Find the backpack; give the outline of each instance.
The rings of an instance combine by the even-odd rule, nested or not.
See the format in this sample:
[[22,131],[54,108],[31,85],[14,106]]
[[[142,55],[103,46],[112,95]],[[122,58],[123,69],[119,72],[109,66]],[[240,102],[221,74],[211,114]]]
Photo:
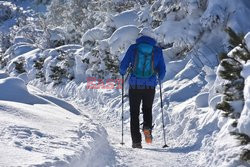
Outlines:
[[154,65],[154,46],[153,46],[149,44],[143,43],[139,43],[141,44],[137,44],[137,46],[135,50],[135,60],[133,68],[133,72],[132,72],[136,77],[141,78],[149,78],[153,75],[155,74]]

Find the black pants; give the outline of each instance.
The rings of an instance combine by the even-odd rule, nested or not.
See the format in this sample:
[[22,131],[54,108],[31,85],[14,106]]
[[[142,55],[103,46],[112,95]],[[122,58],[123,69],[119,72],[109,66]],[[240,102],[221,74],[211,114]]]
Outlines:
[[143,128],[152,128],[152,106],[154,98],[155,92],[155,87],[143,88],[134,87],[130,87],[129,92],[130,115],[131,120],[130,121],[130,126],[132,141],[133,143],[137,143],[141,142],[140,124],[139,120],[140,108],[141,101],[142,101],[143,121]]

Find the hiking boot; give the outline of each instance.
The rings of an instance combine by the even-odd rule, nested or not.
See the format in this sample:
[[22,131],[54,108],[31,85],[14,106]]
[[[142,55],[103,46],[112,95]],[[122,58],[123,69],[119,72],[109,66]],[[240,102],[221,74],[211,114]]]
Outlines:
[[142,148],[142,147],[141,143],[133,143],[132,146],[132,148]]
[[144,128],[143,131],[143,132],[145,136],[145,142],[149,144],[153,143],[152,142],[152,138],[153,139],[151,132],[152,134],[152,130],[148,128]]

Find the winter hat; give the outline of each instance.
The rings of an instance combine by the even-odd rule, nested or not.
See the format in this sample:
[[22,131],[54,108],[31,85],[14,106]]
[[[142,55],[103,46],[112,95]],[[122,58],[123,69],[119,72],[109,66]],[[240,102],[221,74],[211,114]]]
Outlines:
[[153,38],[155,38],[155,34],[152,30],[151,28],[147,27],[146,27],[142,29],[141,30],[139,34],[141,36],[147,36]]

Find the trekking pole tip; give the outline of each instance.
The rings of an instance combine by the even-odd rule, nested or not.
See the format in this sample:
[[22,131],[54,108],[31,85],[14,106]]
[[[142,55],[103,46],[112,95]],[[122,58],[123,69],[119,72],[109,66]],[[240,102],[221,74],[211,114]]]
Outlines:
[[169,147],[166,143],[162,148],[166,148]]

